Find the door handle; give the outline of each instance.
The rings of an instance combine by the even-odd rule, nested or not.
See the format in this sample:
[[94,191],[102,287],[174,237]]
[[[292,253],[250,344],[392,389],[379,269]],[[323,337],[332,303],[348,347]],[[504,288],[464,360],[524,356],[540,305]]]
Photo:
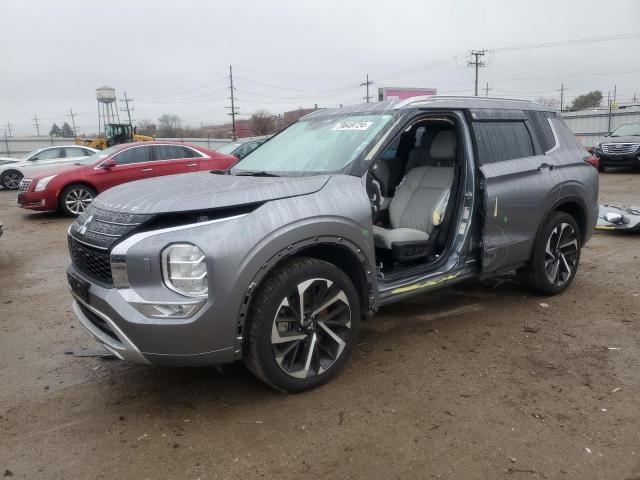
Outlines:
[[188,164],[185,166],[190,167],[196,167],[197,165],[197,163],[190,163],[192,164]]
[[545,162],[546,163],[541,163],[538,168],[538,171],[547,170],[551,171],[552,170],[554,169],[554,165],[550,164]]
[[148,172],[154,170],[151,168],[145,168],[140,171],[142,172]]

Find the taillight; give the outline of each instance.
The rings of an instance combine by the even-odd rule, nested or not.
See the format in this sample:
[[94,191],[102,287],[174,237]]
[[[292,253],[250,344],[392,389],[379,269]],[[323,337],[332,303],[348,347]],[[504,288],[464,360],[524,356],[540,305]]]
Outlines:
[[599,158],[596,156],[592,155],[590,156],[584,157],[583,160],[591,165],[596,168],[600,167],[599,166]]

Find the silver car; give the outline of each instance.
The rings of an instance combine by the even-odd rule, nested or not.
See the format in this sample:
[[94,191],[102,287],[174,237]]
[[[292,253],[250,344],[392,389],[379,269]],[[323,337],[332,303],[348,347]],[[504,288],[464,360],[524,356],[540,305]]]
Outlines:
[[0,185],[7,189],[18,189],[18,188],[23,177],[30,177],[41,173],[50,171],[54,173],[61,170],[98,151],[97,149],[82,146],[72,145],[64,145],[62,146],[55,146],[38,149],[30,153],[20,161],[16,161],[0,163]]
[[373,103],[314,112],[264,143],[229,170],[145,180],[116,187],[98,196],[89,209],[68,229],[72,263],[67,272],[76,316],[94,338],[121,359],[146,364],[195,366],[222,364],[241,359],[258,378],[280,390],[294,392],[316,387],[336,375],[346,363],[357,341],[359,325],[381,306],[466,280],[485,278],[516,269],[524,285],[547,296],[560,293],[570,285],[578,269],[581,248],[591,236],[597,217],[598,173],[584,158],[589,156],[555,112],[529,102],[457,97],[418,97],[409,100]]

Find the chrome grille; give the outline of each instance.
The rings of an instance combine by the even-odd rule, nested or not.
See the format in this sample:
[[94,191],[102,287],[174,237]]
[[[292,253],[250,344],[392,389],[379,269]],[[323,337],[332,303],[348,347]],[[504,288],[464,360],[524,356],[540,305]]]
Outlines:
[[603,153],[610,154],[627,154],[635,152],[640,146],[640,144],[636,143],[612,143],[608,144],[603,144],[602,149]]
[[33,181],[30,179],[25,179],[23,178],[20,183],[19,186],[18,191],[19,193],[26,192]]

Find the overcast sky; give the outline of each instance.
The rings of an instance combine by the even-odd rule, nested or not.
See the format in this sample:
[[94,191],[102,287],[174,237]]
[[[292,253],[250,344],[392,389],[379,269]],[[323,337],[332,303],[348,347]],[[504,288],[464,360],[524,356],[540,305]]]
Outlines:
[[36,134],[31,118],[37,113],[47,133],[52,123],[68,121],[69,108],[80,114],[76,119],[80,131],[95,132],[97,123],[95,89],[106,84],[135,99],[134,120],[156,119],[165,112],[178,114],[185,124],[195,125],[225,122],[229,95],[227,71],[233,64],[238,107],[243,115],[263,107],[274,113],[317,104],[322,107],[363,101],[365,73],[374,81],[374,96],[378,86],[435,87],[442,94],[473,94],[473,70],[466,67],[465,52],[471,49],[493,49],[479,75],[482,88],[488,81],[491,95],[527,98],[559,96],[560,84],[565,83],[568,98],[599,88],[605,95],[617,85],[618,98],[624,101],[640,93],[640,38],[506,51],[502,48],[640,32],[640,0],[395,0],[391,2],[348,0],[299,1],[255,0],[212,1],[60,0],[0,0],[0,49],[2,60],[0,79],[0,136],[7,122],[12,122],[14,135]]

